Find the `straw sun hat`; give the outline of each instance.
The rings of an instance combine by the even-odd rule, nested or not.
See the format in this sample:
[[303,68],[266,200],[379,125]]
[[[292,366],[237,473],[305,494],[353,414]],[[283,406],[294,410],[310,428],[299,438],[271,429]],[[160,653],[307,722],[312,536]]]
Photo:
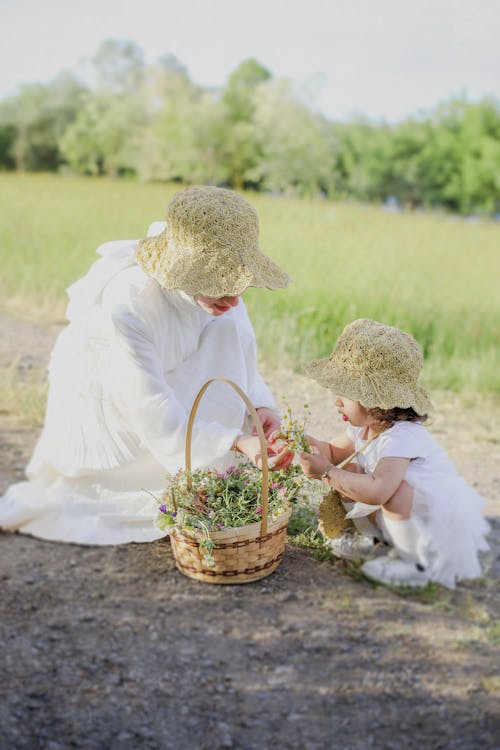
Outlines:
[[366,408],[390,409],[395,407],[406,408],[412,407],[418,415],[428,414],[432,409],[432,403],[427,393],[417,382],[423,363],[420,347],[412,336],[402,330],[368,319],[359,319],[347,325],[341,334],[332,353],[328,358],[311,361],[304,366],[306,373],[321,385],[333,390],[336,394],[359,402]]
[[258,219],[256,211],[238,194],[230,190],[208,186],[200,186],[186,189],[175,194],[167,209],[167,227],[159,236],[141,240],[136,251],[136,260],[146,273],[154,278],[166,289],[178,289],[192,296],[199,294],[215,298],[240,295],[249,287],[264,287],[275,289],[287,286],[290,280],[287,274],[262,253],[258,244]]

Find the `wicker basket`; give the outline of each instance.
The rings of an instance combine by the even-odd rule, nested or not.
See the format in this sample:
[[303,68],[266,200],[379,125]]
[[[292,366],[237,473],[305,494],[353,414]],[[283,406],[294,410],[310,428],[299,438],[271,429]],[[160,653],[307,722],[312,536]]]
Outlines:
[[210,569],[203,562],[205,551],[200,545],[204,535],[196,530],[174,528],[170,533],[173,554],[178,570],[187,576],[203,582],[229,584],[244,583],[258,580],[272,573],[278,566],[283,556],[286,538],[287,525],[291,514],[291,508],[268,524],[268,497],[269,475],[266,442],[260,421],[256,411],[243,391],[231,380],[224,378],[212,378],[202,387],[197,396],[192,407],[187,427],[185,460],[188,477],[191,471],[191,442],[194,420],[199,403],[208,386],[215,381],[225,382],[235,389],[245,403],[254,423],[260,440],[262,459],[262,496],[261,500],[262,514],[261,521],[240,527],[209,532],[210,539],[214,542],[214,548],[211,553],[215,563]]

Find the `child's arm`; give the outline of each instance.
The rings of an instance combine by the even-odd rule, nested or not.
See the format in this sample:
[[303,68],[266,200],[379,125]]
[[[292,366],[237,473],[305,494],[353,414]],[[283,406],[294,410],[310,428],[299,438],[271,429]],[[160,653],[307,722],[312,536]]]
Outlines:
[[307,442],[312,447],[317,449],[317,454],[326,459],[327,463],[338,464],[353,453],[354,449],[354,443],[344,434],[331,441],[325,441],[319,440],[309,435],[306,435]]
[[383,505],[394,495],[404,478],[410,461],[408,458],[383,458],[379,462],[372,474],[357,474],[339,469],[333,466],[328,470],[325,480],[328,484],[350,499],[376,505]]
[[383,505],[392,497],[403,480],[409,464],[410,459],[404,458],[384,458],[380,460],[372,474],[358,474],[343,470],[331,465],[325,464],[323,457],[302,453],[298,459],[307,477],[320,479],[326,470],[325,481],[332,487],[336,489],[343,495],[353,500],[375,505]]

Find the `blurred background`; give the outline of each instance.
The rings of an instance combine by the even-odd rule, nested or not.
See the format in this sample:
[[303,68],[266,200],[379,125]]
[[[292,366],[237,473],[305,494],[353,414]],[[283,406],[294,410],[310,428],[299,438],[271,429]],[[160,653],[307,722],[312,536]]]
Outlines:
[[418,0],[411,2],[352,0],[267,0],[101,1],[69,3],[58,0],[0,0],[4,32],[0,54],[0,249],[3,271],[0,287],[3,308],[15,314],[54,322],[63,318],[66,286],[89,268],[97,244],[118,237],[143,237],[150,221],[163,218],[169,197],[184,184],[209,183],[241,190],[259,211],[263,249],[287,269],[295,281],[289,290],[270,295],[250,290],[247,296],[263,357],[277,357],[296,368],[304,358],[328,354],[340,329],[353,317],[368,316],[409,329],[424,347],[428,381],[447,388],[500,389],[498,372],[500,205],[500,8],[497,1]]

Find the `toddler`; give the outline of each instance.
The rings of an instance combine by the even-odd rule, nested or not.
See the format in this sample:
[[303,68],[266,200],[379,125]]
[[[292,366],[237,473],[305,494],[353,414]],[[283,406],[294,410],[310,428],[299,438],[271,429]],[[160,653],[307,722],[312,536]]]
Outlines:
[[[340,557],[369,557],[376,539],[387,542],[392,548],[386,555],[365,561],[361,569],[367,577],[385,584],[421,586],[433,580],[451,588],[460,580],[478,577],[481,573],[477,551],[489,549],[484,537],[490,528],[482,515],[483,499],[457,473],[454,465],[423,424],[432,407],[429,397],[417,381],[422,365],[422,354],[416,341],[405,332],[369,319],[359,319],[345,327],[330,357],[308,363],[304,369],[312,378],[337,394],[335,404],[347,427],[345,436],[330,443],[308,438],[314,453],[301,453],[298,460],[307,477],[320,479],[342,494],[348,518],[353,518],[357,532],[330,541],[333,551]],[[335,466],[357,451],[357,458],[342,469]]]

